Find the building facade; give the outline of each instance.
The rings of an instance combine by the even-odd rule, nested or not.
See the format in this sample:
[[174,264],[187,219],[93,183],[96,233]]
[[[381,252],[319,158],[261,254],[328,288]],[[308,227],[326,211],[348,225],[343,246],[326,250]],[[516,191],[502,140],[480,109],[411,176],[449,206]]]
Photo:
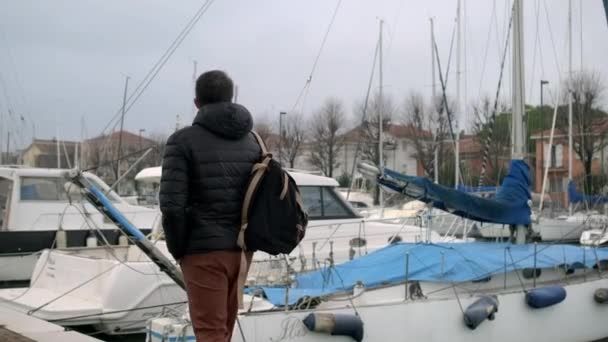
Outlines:
[[76,153],[78,143],[71,141],[58,141],[55,139],[49,140],[39,139],[35,139],[29,146],[22,151],[21,156],[22,164],[30,167],[45,168],[69,168],[74,166],[78,161]]

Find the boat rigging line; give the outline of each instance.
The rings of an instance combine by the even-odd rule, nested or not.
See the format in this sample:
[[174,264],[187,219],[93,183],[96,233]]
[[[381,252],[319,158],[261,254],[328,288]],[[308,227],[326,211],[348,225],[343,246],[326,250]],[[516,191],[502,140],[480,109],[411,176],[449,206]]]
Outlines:
[[99,317],[107,315],[115,314],[120,313],[132,312],[150,309],[161,307],[161,308],[170,306],[181,305],[187,304],[187,301],[180,301],[174,302],[164,304],[160,304],[147,306],[143,306],[130,309],[118,310],[109,311],[105,311],[101,313],[97,313],[84,315],[73,316],[65,318],[47,320],[50,322],[59,322],[70,321],[84,318],[95,317]]
[[[449,109],[449,104],[447,100],[446,90],[447,86],[446,80],[444,78],[442,71],[437,44],[438,43],[434,42],[435,52],[437,63],[437,65],[439,72],[440,83],[442,92],[442,108],[446,111],[448,122],[448,126],[450,130],[450,134],[452,138],[452,142],[456,151],[456,143],[457,145],[452,119],[452,114]],[[463,175],[462,169],[461,165],[455,165],[458,169],[459,167],[460,181],[463,181],[462,175]]]
[[497,113],[501,87],[509,43],[511,28],[513,21],[513,9],[509,25],[508,33],[507,35],[503,52],[498,83],[491,116],[490,121],[487,125],[489,131],[486,138],[483,155],[481,170],[478,184],[479,190],[483,186],[490,146],[493,139],[493,133],[496,121],[496,113]]
[[[379,48],[379,41],[378,41],[375,49],[372,66],[365,99],[361,121],[361,128],[366,121],[367,117],[367,112],[371,90],[375,72],[375,68],[378,56]],[[354,184],[354,175],[356,170],[357,164],[357,160],[359,153],[361,149],[361,138],[359,135],[359,139],[356,146],[355,152],[353,156],[353,160],[350,177],[350,185],[347,192],[346,197],[347,202]]]
[[[153,81],[173,54],[211,6],[215,0],[206,0],[177,36],[159,59],[135,88],[128,97],[126,102],[128,103],[125,109],[125,114],[129,111]],[[122,105],[113,117],[103,129],[102,134],[106,133],[110,125],[114,130],[120,121],[119,119],[122,113]],[[114,126],[111,124],[115,121]]]
[[301,100],[303,101],[307,94],[313,78],[314,73],[316,69],[321,55],[334,22],[341,5],[342,0],[338,0],[331,19],[326,31],[324,35],[319,49],[315,59],[310,73],[293,106],[290,112],[294,112]]
[[120,158],[109,160],[87,168],[81,171],[86,172],[96,170],[102,167],[114,165],[113,164],[129,158],[133,156],[141,154],[149,150],[157,150],[160,148],[157,146],[148,146],[148,147],[141,149],[125,155],[121,156]]

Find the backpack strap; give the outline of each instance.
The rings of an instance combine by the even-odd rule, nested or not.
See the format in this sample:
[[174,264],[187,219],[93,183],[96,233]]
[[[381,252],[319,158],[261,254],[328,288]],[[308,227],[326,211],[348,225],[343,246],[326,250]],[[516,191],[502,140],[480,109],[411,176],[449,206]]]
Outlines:
[[245,193],[241,214],[241,225],[237,240],[237,245],[244,250],[246,250],[245,237],[245,231],[247,228],[249,211],[253,197],[267,169],[269,164],[272,159],[272,155],[268,151],[265,144],[260,136],[254,130],[252,132],[261,149],[262,160],[254,165],[251,172],[252,176]]
[[257,142],[260,147],[262,152],[262,156],[264,157],[271,153],[268,152],[268,151],[265,143],[261,137],[257,132],[253,131],[250,132],[254,135],[254,136]]

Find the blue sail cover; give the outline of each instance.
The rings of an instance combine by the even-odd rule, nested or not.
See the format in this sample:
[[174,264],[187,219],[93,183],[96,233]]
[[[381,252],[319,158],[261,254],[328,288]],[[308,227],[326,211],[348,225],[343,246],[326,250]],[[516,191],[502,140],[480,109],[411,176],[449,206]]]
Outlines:
[[[408,261],[408,281],[458,283],[486,279],[495,274],[504,274],[506,265],[508,272],[518,269],[534,268],[534,245],[530,244],[517,245],[505,243],[494,243],[474,242],[469,243],[418,244],[412,243],[401,243],[392,245],[342,264],[297,276],[295,280],[295,287],[289,288],[287,299],[289,305],[293,305],[306,296],[319,297],[349,291],[360,281],[369,289],[378,286],[403,283],[406,279],[406,254]],[[543,268],[564,267],[568,269],[589,268],[594,266],[597,260],[608,260],[608,249],[576,246],[572,245],[550,245],[538,244],[536,256],[536,267]],[[285,305],[286,291],[285,287],[261,287],[267,298],[273,305],[281,306]],[[255,290],[250,288],[249,293]]]
[[434,183],[424,177],[409,176],[401,174],[389,169],[384,169],[384,176],[377,180],[380,184],[409,197],[431,204],[436,208],[447,211],[459,216],[477,221],[504,224],[531,224],[531,209],[528,203],[531,198],[530,187],[531,183],[528,164],[521,160],[512,160],[510,165],[509,172],[499,190],[493,199],[483,198]]
[[568,191],[569,201],[572,203],[583,203],[583,202],[594,205],[599,204],[608,203],[608,196],[596,195],[585,195],[577,192],[575,184],[571,180],[568,185]]
[[498,191],[499,187],[491,186],[469,186],[461,184],[458,185],[458,190],[462,192],[471,193],[486,192],[495,193]]
[[608,0],[603,0],[606,16],[607,22],[608,20]]

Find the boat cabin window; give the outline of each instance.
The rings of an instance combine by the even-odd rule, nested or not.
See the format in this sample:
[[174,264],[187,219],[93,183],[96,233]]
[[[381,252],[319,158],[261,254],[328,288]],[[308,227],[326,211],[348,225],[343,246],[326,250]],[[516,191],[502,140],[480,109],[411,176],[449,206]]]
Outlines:
[[330,187],[314,186],[303,186],[299,187],[305,207],[308,212],[310,219],[328,219],[351,218],[357,217],[357,216],[345,201],[344,201],[336,194],[334,189]]
[[359,201],[349,201],[349,202],[354,208],[361,209],[368,209],[369,207],[366,203]]
[[11,196],[12,188],[13,183],[12,180],[0,177],[0,231],[6,223],[6,220],[8,216],[8,212],[9,204]]
[[[24,201],[68,201],[69,198],[72,201],[77,202],[81,200],[81,195],[76,189],[74,185],[72,185],[73,189],[68,189],[69,183],[64,179],[60,177],[31,177],[28,176],[20,178],[21,182],[20,191],[20,199]],[[87,177],[88,180],[99,189],[104,189],[95,179]],[[118,200],[115,194],[111,193],[107,195],[111,201],[115,202]]]
[[[58,177],[21,177],[20,196],[20,200],[31,201],[68,201],[68,194],[65,186],[67,182],[65,179]],[[71,200],[75,201],[79,201],[80,197],[79,193],[72,192],[70,195]]]

